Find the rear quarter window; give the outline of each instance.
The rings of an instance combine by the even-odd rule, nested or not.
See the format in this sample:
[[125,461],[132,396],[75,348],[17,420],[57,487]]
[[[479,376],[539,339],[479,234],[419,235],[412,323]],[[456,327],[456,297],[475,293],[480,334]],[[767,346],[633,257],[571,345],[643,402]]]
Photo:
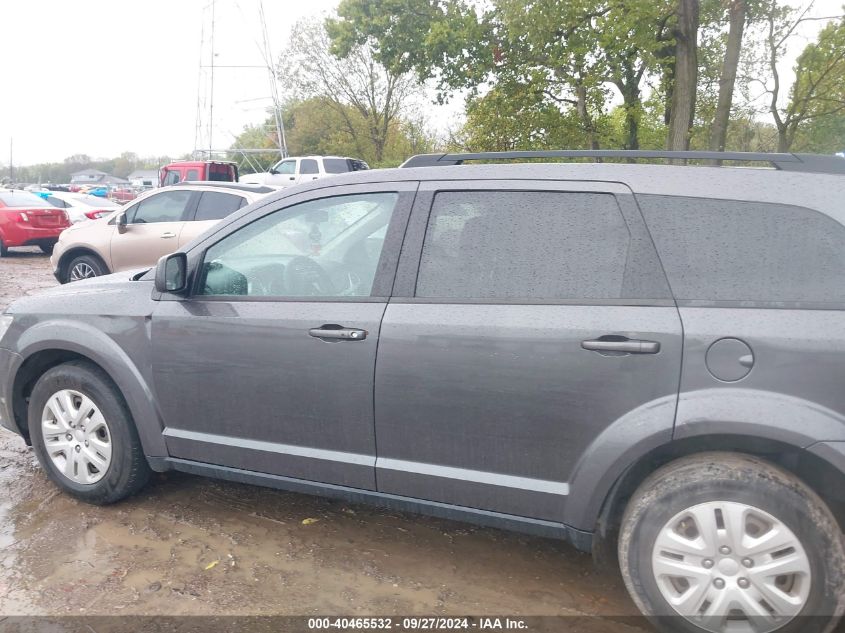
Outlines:
[[675,297],[679,300],[704,301],[845,303],[845,285],[841,282],[845,267],[845,227],[825,214],[804,207],[758,202],[649,195],[638,195],[639,203],[657,248]]
[[194,219],[197,221],[216,220],[222,219],[247,204],[246,199],[238,195],[220,192],[212,192],[204,191],[199,201]]

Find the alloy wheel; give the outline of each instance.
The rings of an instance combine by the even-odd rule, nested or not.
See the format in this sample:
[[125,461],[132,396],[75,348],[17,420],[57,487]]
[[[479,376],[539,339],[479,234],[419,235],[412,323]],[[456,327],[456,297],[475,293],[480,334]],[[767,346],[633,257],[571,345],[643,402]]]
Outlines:
[[79,262],[72,267],[69,276],[69,281],[76,281],[97,276],[96,272],[92,266],[85,262]]

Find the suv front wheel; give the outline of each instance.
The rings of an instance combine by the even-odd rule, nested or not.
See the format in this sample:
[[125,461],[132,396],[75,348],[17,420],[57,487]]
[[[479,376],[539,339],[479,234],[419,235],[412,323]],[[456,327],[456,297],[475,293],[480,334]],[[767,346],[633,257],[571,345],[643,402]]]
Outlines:
[[28,412],[28,427],[33,448],[41,465],[51,480],[64,490],[89,503],[104,504],[115,502],[140,490],[148,480],[151,473],[145,457],[133,422],[120,394],[106,374],[94,364],[75,360],[50,369],[37,381],[30,398]]
[[627,588],[638,607],[662,630],[694,632],[752,631],[757,632],[822,632],[832,629],[845,601],[845,545],[840,527],[824,502],[805,484],[787,471],[754,457],[732,453],[708,453],[681,459],[662,467],[645,480],[630,500],[622,521],[618,548],[621,569]]

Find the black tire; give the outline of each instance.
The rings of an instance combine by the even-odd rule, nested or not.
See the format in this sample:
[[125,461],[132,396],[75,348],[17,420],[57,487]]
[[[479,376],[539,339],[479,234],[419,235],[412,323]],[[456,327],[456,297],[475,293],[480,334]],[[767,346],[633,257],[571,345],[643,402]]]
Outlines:
[[42,251],[44,253],[51,256],[55,245],[54,243],[49,243],[51,244],[39,244],[39,247]]
[[[776,630],[780,633],[819,633],[833,630],[845,606],[845,541],[840,527],[823,500],[797,477],[779,467],[760,459],[742,454],[713,452],[680,459],[657,470],[641,484],[629,502],[622,520],[618,548],[620,566],[625,583],[636,605],[662,631],[700,633],[706,629],[679,615],[662,595],[652,568],[652,552],[660,531],[678,514],[699,504],[715,501],[741,503],[766,512],[791,530],[808,555],[811,579],[809,593],[801,613]],[[745,570],[739,568],[736,578],[728,578],[737,582]],[[711,569],[715,563],[706,560]]]
[[0,257],[7,257],[8,255],[8,248],[3,241],[1,237],[0,240]]
[[[61,489],[86,502],[99,505],[114,503],[139,491],[149,480],[151,471],[144,455],[134,423],[121,395],[105,372],[93,364],[83,361],[74,361],[54,367],[41,376],[31,394],[28,411],[28,425],[33,449],[42,467],[53,482]],[[110,464],[100,480],[91,484],[78,483],[63,474],[48,456],[41,428],[42,413],[49,398],[62,389],[71,389],[83,394],[92,400],[99,409],[107,423],[112,452]]]
[[64,279],[64,283],[69,283],[75,279],[72,279],[74,269],[78,266],[87,266],[93,273],[91,277],[101,276],[109,273],[104,264],[98,257],[91,255],[82,255],[76,257],[70,261],[65,270]]

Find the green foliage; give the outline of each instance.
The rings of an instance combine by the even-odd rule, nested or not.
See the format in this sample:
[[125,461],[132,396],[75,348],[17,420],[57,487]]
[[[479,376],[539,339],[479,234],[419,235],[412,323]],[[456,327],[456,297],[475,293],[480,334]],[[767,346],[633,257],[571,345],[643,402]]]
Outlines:
[[[289,155],[295,156],[310,155],[340,155],[361,158],[373,167],[396,166],[412,154],[433,151],[434,141],[433,136],[422,122],[414,119],[396,118],[390,124],[382,155],[379,160],[373,141],[368,135],[368,124],[362,115],[352,106],[344,106],[340,113],[336,104],[329,103],[326,97],[313,97],[304,100],[290,102],[283,107],[283,118]],[[277,148],[274,118],[271,114],[262,125],[246,126],[231,148]],[[242,173],[249,173],[258,169],[264,170],[280,158],[277,150],[268,154],[250,155],[252,165],[245,156],[233,151],[230,159],[240,161]]]
[[816,42],[808,44],[797,60],[795,68],[796,79],[790,91],[790,101],[785,114],[787,140],[790,148],[800,135],[802,143],[807,150],[818,151],[830,150],[841,151],[845,146],[843,134],[842,121],[845,116],[845,20],[826,25],[821,31]]

